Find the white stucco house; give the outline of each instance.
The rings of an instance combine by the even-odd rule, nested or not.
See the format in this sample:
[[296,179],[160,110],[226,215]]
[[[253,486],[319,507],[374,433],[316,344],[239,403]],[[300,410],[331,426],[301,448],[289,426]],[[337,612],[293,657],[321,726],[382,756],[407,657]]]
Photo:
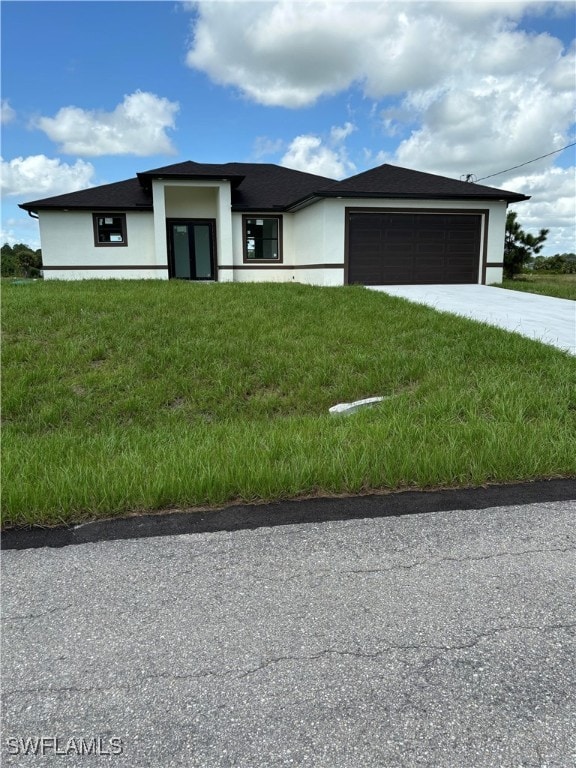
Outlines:
[[488,283],[501,281],[507,204],[529,199],[524,195],[386,164],[340,181],[269,164],[238,163],[204,164],[189,161],[139,173],[131,179],[19,205],[39,220],[45,278],[70,279],[101,278],[175,278],[206,281],[293,281],[325,285],[359,284]]

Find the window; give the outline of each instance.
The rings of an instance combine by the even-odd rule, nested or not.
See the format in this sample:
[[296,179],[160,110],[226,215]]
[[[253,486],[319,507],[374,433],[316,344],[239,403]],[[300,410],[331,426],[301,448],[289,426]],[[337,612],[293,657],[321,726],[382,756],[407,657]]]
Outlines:
[[282,219],[278,217],[253,217],[243,216],[244,250],[244,262],[265,261],[282,261],[281,248],[281,225]]
[[93,219],[95,246],[127,246],[126,221],[126,214],[93,214]]

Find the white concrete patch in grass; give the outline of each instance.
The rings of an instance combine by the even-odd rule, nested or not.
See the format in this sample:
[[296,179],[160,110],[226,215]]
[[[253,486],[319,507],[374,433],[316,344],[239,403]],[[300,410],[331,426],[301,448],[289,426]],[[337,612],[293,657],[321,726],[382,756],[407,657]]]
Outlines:
[[439,311],[449,312],[489,324],[547,344],[576,355],[576,302],[568,300],[480,285],[386,285],[382,286],[367,286],[368,288],[429,306]]
[[332,414],[340,414],[345,415],[353,413],[363,408],[371,406],[379,402],[382,402],[385,398],[381,396],[372,397],[359,400],[348,403],[339,403],[329,408],[329,412]]

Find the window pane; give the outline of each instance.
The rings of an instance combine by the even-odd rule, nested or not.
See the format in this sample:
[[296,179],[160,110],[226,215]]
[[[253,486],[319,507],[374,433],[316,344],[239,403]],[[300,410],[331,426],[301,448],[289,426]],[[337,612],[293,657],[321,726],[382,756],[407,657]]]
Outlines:
[[264,240],[262,243],[262,253],[261,258],[266,259],[278,259],[278,247],[277,240]]
[[195,263],[196,279],[212,279],[212,270],[210,240],[210,229],[208,225],[203,225],[195,224],[194,229]]
[[277,238],[278,224],[277,219],[265,219],[263,222],[262,233],[263,238]]
[[280,256],[279,249],[279,221],[277,217],[271,217],[267,218],[245,218],[245,225],[246,238],[245,245],[245,258],[248,260],[279,260]]
[[125,242],[125,221],[124,217],[113,217],[106,216],[102,217],[96,217],[96,239],[98,243],[107,244],[121,244]]
[[188,228],[184,226],[173,226],[174,271],[174,277],[184,279],[190,279],[191,275],[190,264],[190,253],[188,233]]

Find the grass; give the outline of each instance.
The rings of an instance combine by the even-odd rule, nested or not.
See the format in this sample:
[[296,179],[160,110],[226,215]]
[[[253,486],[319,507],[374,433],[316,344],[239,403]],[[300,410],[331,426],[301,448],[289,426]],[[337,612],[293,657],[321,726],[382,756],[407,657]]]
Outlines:
[[576,274],[558,274],[535,273],[531,274],[524,274],[512,280],[505,280],[498,286],[502,288],[521,291],[546,295],[557,298],[562,298],[572,300],[576,300]]
[[[3,525],[70,523],[142,510],[219,505],[238,500],[249,501],[398,489],[469,485],[576,475],[576,421],[575,360],[563,352],[516,335],[357,287],[319,288],[299,285],[243,284],[200,285],[175,281],[104,281],[61,283],[56,281],[3,287]],[[388,396],[380,405],[348,417],[328,415],[332,404],[376,395]]]

